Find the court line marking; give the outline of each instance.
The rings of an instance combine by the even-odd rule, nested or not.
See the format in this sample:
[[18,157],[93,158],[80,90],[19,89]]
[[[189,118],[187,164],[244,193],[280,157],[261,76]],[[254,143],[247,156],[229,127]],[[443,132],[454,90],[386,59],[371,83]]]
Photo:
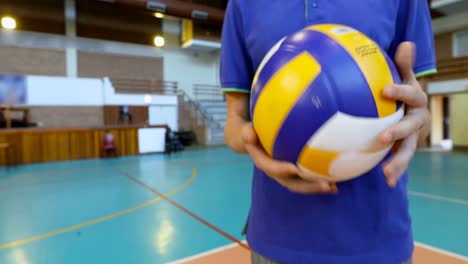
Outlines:
[[[49,232],[44,234],[21,240],[10,242],[0,245],[0,250],[1,250],[27,244],[35,241],[40,240],[61,234],[109,220],[135,211],[146,207],[156,202],[163,200],[164,198],[160,196],[150,200],[141,204],[125,210],[99,218],[65,228]],[[459,199],[451,198],[423,193],[421,192],[409,191],[409,194],[415,196],[461,204],[467,206],[468,206],[468,201]],[[414,242],[417,246],[443,254],[468,262],[468,258],[461,255],[423,244],[419,242]],[[174,190],[162,195],[171,196],[186,188],[197,176],[197,172],[196,168],[192,168],[192,177],[188,179],[185,183]],[[237,242],[229,245],[203,253],[197,254],[199,255],[208,255],[210,252],[215,254],[216,250],[221,251],[223,248],[228,249],[239,243]],[[92,170],[96,168],[87,168],[82,170]],[[129,162],[125,165],[129,165],[135,162]],[[170,262],[174,264],[179,262]],[[191,256],[195,257],[198,255]]]
[[420,192],[412,191],[408,191],[409,194],[413,196],[421,197],[435,200],[442,201],[459,204],[464,206],[468,206],[468,200],[459,199],[442,196],[436,195]]
[[[234,247],[239,246],[235,243],[232,243],[227,245],[215,248],[211,250],[206,251],[196,254],[167,263],[165,264],[183,264],[187,262],[202,258],[211,255],[234,248]],[[438,253],[438,254],[445,255],[449,257],[464,261],[468,263],[468,257],[461,255],[448,251],[419,242],[415,241],[415,246],[424,249]],[[247,243],[244,239],[243,243]]]
[[236,243],[241,247],[247,250],[250,250],[249,246],[248,246],[237,239],[228,233],[210,223],[196,214],[192,212],[180,204],[171,199],[155,189],[136,178],[125,172],[116,170],[121,174],[142,187],[147,190],[159,196],[166,201],[183,212],[187,214],[199,222],[221,235],[230,240]]
[[427,182],[428,180],[432,183],[440,183],[450,185],[454,185],[459,186],[461,185],[468,186],[468,181],[461,180],[455,179],[456,180],[446,179],[442,179],[432,178],[428,178],[424,176],[417,175],[411,174],[411,178],[414,179],[418,180],[425,181]]
[[[167,264],[182,264],[186,262],[194,260],[208,256],[216,253],[234,248],[238,246],[240,246],[236,243],[232,243],[227,245],[219,247],[206,251],[201,252],[187,257],[170,262],[166,263]],[[244,240],[240,242],[246,243],[246,241]]]
[[418,242],[415,242],[415,245],[418,247],[432,251],[460,260],[464,261],[468,263],[468,257],[461,255],[448,251],[442,249]]
[[[28,238],[10,242],[0,245],[0,250],[6,249],[23,245],[36,241],[44,239],[58,235],[78,229],[82,228],[106,221],[128,214],[138,210],[149,206],[164,199],[160,196],[159,196],[136,206],[102,217],[92,220],[68,227],[49,232],[39,235]],[[192,167],[192,176],[183,184],[175,189],[163,195],[171,196],[181,191],[194,181],[197,176],[197,169]]]

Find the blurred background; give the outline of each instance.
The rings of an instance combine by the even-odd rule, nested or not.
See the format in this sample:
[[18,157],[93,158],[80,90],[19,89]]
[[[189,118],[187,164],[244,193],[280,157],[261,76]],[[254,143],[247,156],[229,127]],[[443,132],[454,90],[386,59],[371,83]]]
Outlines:
[[[21,0],[16,1],[0,0],[1,30],[0,36],[0,128],[13,129],[23,127],[55,128],[52,130],[42,130],[40,137],[51,135],[51,142],[13,139],[0,134],[0,141],[11,144],[10,162],[21,163],[48,161],[40,152],[52,152],[53,160],[65,160],[75,157],[83,158],[97,156],[96,146],[90,143],[87,150],[73,148],[68,128],[97,128],[111,127],[121,146],[122,154],[141,154],[137,147],[142,144],[138,138],[139,127],[168,126],[185,146],[194,145],[217,145],[223,143],[223,128],[225,121],[225,106],[218,81],[220,38],[226,0],[170,1],[143,1],[43,0],[39,1]],[[144,143],[154,145],[152,151],[161,151],[162,140]],[[88,133],[75,132],[77,138],[94,138]],[[70,151],[63,151],[66,146],[53,139],[69,142]],[[27,149],[28,154],[22,153],[18,145],[31,145]],[[4,152],[0,164],[7,163]],[[54,144],[62,149],[54,150]]]

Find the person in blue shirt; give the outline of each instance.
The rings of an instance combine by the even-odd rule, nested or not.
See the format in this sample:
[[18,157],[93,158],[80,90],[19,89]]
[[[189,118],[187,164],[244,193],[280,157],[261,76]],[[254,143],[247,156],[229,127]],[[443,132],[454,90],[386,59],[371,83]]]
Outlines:
[[[226,9],[222,35],[222,46],[220,58],[220,76],[222,88],[226,96],[228,116],[225,131],[226,144],[237,153],[249,153],[254,163],[252,196],[247,228],[247,239],[252,251],[252,263],[383,264],[393,264],[410,263],[414,246],[407,193],[407,167],[416,150],[418,138],[427,137],[426,129],[421,129],[428,124],[427,98],[415,77],[435,73],[434,43],[428,0],[394,0],[390,1],[368,0],[230,0]],[[400,122],[383,132],[379,138],[382,143],[396,142],[393,152],[380,164],[369,172],[353,180],[337,184],[318,181],[307,181],[298,177],[298,169],[294,164],[270,158],[261,147],[252,125],[249,113],[249,92],[255,72],[263,58],[272,46],[283,37],[311,25],[324,23],[343,24],[357,29],[370,37],[394,59],[404,84],[385,87],[384,96],[404,102],[406,106],[406,115]]]

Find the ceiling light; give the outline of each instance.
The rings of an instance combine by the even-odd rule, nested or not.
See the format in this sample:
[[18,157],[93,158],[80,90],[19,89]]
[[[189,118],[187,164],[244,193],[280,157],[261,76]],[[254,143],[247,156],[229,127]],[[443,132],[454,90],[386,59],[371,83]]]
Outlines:
[[154,45],[157,47],[163,47],[165,45],[165,41],[164,37],[160,36],[156,36],[155,38],[154,36]]
[[152,96],[150,94],[146,94],[144,97],[144,103],[147,104],[151,104],[152,102]]
[[154,12],[154,16],[157,18],[161,18],[160,19],[164,18],[164,14],[162,13],[156,12],[155,14]]
[[10,30],[12,30],[16,28],[16,20],[14,18],[10,17],[3,17],[1,20],[1,24],[3,28]]

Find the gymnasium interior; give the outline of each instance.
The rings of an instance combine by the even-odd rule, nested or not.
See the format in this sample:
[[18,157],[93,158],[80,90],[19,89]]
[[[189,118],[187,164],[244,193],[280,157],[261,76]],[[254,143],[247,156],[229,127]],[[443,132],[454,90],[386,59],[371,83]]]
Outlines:
[[[0,0],[0,264],[167,263],[202,263],[235,264],[250,263],[250,249],[242,232],[249,212],[253,163],[248,155],[235,153],[225,144],[226,99],[221,89],[219,76],[222,26],[228,0]],[[437,60],[437,73],[418,79],[427,94],[431,123],[429,137],[418,142],[418,150],[409,166],[408,192],[415,244],[413,264],[468,264],[468,0],[431,0],[430,4]]]

